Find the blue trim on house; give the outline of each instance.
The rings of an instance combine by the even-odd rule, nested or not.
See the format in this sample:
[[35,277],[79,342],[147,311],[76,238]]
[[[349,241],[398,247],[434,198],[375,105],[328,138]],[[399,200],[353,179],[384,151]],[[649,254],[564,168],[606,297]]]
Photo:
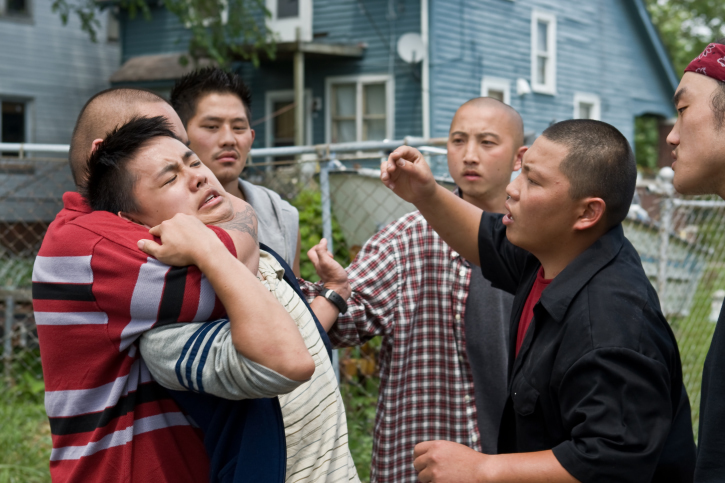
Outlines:
[[634,0],[634,5],[641,21],[649,37],[653,47],[658,56],[663,68],[672,87],[673,93],[675,92],[679,83],[679,78],[665,47],[650,17],[643,0]]

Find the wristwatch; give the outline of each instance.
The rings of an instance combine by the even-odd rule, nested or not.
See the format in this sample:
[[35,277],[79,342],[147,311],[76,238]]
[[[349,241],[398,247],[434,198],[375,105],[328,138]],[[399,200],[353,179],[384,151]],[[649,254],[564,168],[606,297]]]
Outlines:
[[324,288],[320,291],[320,295],[324,297],[338,308],[340,314],[344,314],[347,312],[348,306],[346,302],[343,297],[336,292],[330,289],[322,287]]

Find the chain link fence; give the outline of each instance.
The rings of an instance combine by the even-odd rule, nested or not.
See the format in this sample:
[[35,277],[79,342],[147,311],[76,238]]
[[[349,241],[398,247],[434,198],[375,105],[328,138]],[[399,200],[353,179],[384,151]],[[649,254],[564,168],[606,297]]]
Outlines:
[[[48,226],[62,206],[62,192],[75,189],[64,158],[38,157],[27,158],[0,152],[0,340],[2,344],[0,395],[0,482],[48,481],[48,459],[51,445],[50,434],[43,406],[43,380],[30,294],[33,261]],[[667,178],[639,180],[636,199],[624,224],[625,232],[640,254],[646,272],[659,294],[663,309],[679,341],[686,387],[692,404],[693,425],[697,429],[702,368],[725,290],[725,201],[708,197],[689,198],[677,196]],[[377,168],[390,150],[404,142],[422,148],[441,183],[453,189],[452,181],[448,177],[444,150],[434,146],[442,140],[408,139],[399,141],[254,150],[243,175],[247,180],[274,190],[299,209],[302,246],[301,266],[302,278],[314,281],[318,278],[305,253],[324,236],[330,241],[336,259],[346,267],[371,235],[390,222],[415,209],[397,198],[379,182]],[[379,338],[362,347],[337,350],[337,365],[348,418],[350,449],[363,482],[368,480],[379,380]]]

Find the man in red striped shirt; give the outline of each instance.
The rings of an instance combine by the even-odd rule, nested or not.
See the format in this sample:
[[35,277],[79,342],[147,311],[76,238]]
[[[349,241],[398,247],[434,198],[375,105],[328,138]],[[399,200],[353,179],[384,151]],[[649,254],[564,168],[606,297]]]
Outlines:
[[[166,390],[154,381],[139,354],[138,337],[149,329],[170,323],[215,320],[226,313],[209,282],[196,267],[171,267],[147,256],[137,248],[138,240],[151,238],[146,227],[128,223],[119,225],[117,215],[92,211],[78,193],[65,193],[64,207],[49,228],[35,263],[33,275],[33,295],[46,387],[46,407],[52,432],[51,475],[54,481],[208,481],[209,462],[202,434]],[[169,105],[156,95],[133,89],[116,89],[102,92],[88,102],[81,114],[74,133],[70,156],[71,169],[77,184],[84,185],[86,161],[93,141],[137,114],[160,115],[169,120],[176,135],[185,140],[186,134],[180,121]],[[223,230],[212,227],[232,251],[233,246]]]

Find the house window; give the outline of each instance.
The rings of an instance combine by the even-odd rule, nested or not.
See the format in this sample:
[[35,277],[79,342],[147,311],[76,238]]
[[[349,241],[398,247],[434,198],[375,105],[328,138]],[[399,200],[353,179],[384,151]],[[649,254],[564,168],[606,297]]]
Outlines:
[[[295,142],[295,121],[296,111],[294,90],[283,90],[281,91],[267,91],[265,95],[266,101],[264,122],[265,142],[266,147],[276,147],[293,146]],[[305,133],[304,144],[312,144],[312,119],[310,106],[311,90],[307,89],[305,93]],[[280,161],[286,158],[275,158]],[[271,157],[268,161],[274,161]]]
[[2,116],[0,122],[1,141],[5,143],[21,143],[26,142],[26,107],[24,102],[16,102],[2,101]]
[[272,31],[276,33],[280,42],[292,42],[297,41],[297,30],[299,29],[300,40],[305,41],[311,41],[313,37],[312,26],[312,0],[264,0],[264,3],[271,16],[267,21],[267,27]]
[[380,140],[392,137],[393,128],[392,123],[392,82],[389,76],[363,76],[355,77],[327,78],[327,97],[328,139],[333,143],[340,143],[373,140]]
[[510,103],[510,81],[503,78],[484,76],[482,80],[481,92],[481,96],[494,98],[509,105]]
[[108,9],[107,18],[107,42],[116,42],[119,40],[120,32],[120,23],[118,17],[119,13],[117,7]]
[[0,0],[0,15],[15,17],[26,17],[30,15],[30,0]]
[[277,18],[281,19],[284,18],[294,18],[299,17],[299,0],[277,0]]
[[[22,101],[14,101],[0,100],[0,142],[7,143],[24,143],[29,142],[27,130],[28,124],[28,112],[27,103]],[[14,157],[18,156],[18,152],[0,152],[0,157]]]
[[601,102],[599,96],[587,93],[575,93],[574,96],[573,108],[574,106],[573,118],[578,119],[586,119],[601,120]]
[[532,13],[531,32],[531,80],[532,90],[535,92],[554,95],[556,92],[556,17],[551,14],[535,11]]

